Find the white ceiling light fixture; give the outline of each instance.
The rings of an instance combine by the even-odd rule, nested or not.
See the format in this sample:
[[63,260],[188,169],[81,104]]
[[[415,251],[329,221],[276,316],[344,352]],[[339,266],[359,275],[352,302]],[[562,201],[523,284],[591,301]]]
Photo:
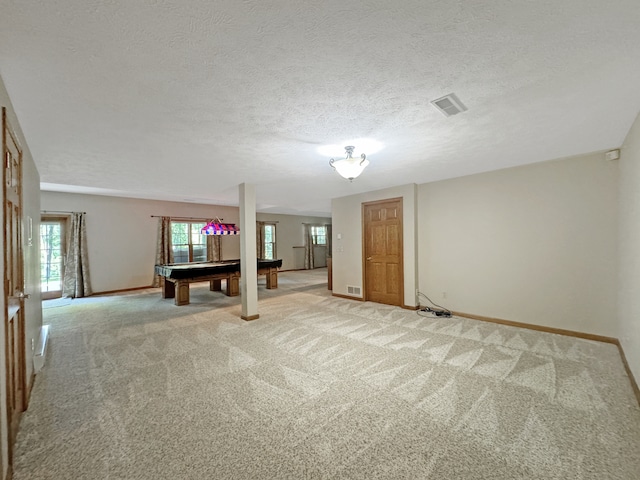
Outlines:
[[338,160],[330,159],[329,164],[343,177],[351,181],[360,175],[369,163],[364,153],[363,152],[359,158],[353,158],[353,152],[355,148],[354,146],[345,146],[346,158]]

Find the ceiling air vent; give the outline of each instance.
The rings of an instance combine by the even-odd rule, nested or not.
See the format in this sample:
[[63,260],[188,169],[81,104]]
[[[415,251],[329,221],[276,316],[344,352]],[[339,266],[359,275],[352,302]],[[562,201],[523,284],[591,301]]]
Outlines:
[[467,108],[457,97],[454,93],[451,93],[430,102],[447,117],[460,113],[467,110]]

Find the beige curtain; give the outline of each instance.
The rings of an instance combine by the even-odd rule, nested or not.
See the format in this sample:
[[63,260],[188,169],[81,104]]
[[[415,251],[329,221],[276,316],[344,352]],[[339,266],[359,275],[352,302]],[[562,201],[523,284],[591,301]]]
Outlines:
[[70,229],[67,246],[65,270],[63,282],[62,297],[78,298],[88,296],[92,294],[89,276],[85,213],[73,212],[70,219]]
[[221,239],[222,237],[219,235],[206,235],[207,249],[207,261],[214,262],[222,260]]
[[305,249],[304,262],[304,269],[314,269],[314,249],[312,233],[312,225],[304,224],[304,245]]
[[[156,264],[160,265],[173,263],[173,255],[171,237],[171,221],[170,217],[160,217],[158,220],[158,230],[156,248]],[[152,285],[154,287],[158,287],[162,286],[162,281],[161,276],[154,274],[154,279]]]
[[257,221],[256,224],[256,244],[257,258],[261,259],[264,258],[265,252],[265,246],[264,242],[265,232],[265,222]]

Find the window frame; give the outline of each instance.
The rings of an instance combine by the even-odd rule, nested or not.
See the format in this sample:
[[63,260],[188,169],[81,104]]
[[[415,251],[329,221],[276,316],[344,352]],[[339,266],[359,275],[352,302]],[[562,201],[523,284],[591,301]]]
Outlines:
[[[327,229],[326,225],[311,225],[311,234],[313,245],[323,246],[327,246]],[[319,229],[323,229],[323,233],[318,235],[317,231]],[[318,240],[321,236],[324,240],[321,244]]]
[[[202,261],[206,261],[208,253],[208,246],[206,240],[206,236],[201,234],[200,235],[203,239],[203,243],[199,243],[197,244],[193,243],[193,225],[198,225],[200,229],[205,226],[207,222],[204,220],[171,220],[171,228],[172,252],[174,259],[174,263],[182,264]],[[178,244],[174,243],[174,224],[184,224],[189,225],[187,237],[188,243],[180,243]],[[188,258],[187,262],[176,260],[176,252],[175,250],[176,246],[187,246]],[[204,247],[204,260],[194,260],[194,246],[202,246]]]
[[[272,222],[264,222],[264,228],[263,243],[264,255],[265,259],[269,259],[273,260],[277,259],[277,234],[276,223]],[[267,241],[267,234],[266,232],[268,227],[272,227],[273,231],[272,234],[272,241],[270,242]],[[272,248],[272,258],[267,257],[267,245],[270,244]]]
[[[40,285],[41,297],[43,300],[47,299],[58,298],[62,296],[63,283],[66,263],[67,247],[67,238],[69,221],[70,217],[66,215],[61,215],[41,214],[40,228],[39,255],[41,260],[40,271]],[[43,269],[47,268],[47,262],[43,261],[42,257],[46,243],[42,238],[42,227],[49,224],[59,225],[60,231],[60,245],[59,252],[61,256],[59,264],[60,290],[42,290],[43,286]],[[47,288],[49,282],[47,280]]]

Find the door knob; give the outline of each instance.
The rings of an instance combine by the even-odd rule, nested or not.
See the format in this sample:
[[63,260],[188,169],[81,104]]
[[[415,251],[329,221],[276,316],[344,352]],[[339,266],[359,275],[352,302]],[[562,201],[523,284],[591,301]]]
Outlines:
[[372,260],[372,257],[367,257],[366,260],[368,261]]

